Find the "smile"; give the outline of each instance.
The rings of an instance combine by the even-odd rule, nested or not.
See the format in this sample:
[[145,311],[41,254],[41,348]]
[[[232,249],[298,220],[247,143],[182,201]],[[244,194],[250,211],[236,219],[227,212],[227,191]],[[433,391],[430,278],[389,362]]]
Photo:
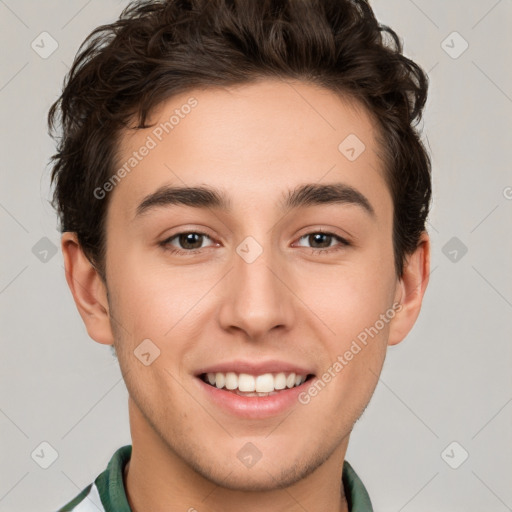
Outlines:
[[300,386],[313,375],[280,372],[278,373],[267,373],[259,375],[253,375],[246,373],[224,372],[209,373],[201,373],[200,377],[204,382],[218,389],[224,389],[232,392],[240,396],[251,397],[261,397],[274,395],[285,389],[289,389]]
[[212,405],[225,413],[240,419],[262,420],[284,414],[291,408],[299,404],[298,396],[317,378],[311,373],[296,373],[288,371],[273,373],[250,373],[225,371],[225,372],[217,371],[213,372],[202,372],[196,375],[195,381],[199,386],[199,391]]

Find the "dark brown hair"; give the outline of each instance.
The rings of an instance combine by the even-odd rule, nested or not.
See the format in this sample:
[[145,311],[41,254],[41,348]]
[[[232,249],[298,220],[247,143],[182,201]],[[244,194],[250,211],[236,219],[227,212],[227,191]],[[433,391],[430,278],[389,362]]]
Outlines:
[[115,171],[120,134],[136,120],[135,128],[148,128],[146,121],[157,106],[174,95],[198,88],[244,84],[267,78],[296,79],[323,87],[361,103],[377,124],[379,152],[383,157],[385,177],[394,203],[393,241],[396,275],[401,277],[406,257],[417,248],[428,215],[431,197],[431,162],[417,130],[427,96],[428,78],[420,67],[402,54],[402,45],[394,30],[378,23],[367,0],[146,0],[131,2],[114,23],[97,27],[83,42],[64,82],[62,94],[48,112],[48,127],[53,138],[58,115],[62,131],[52,162],[53,204],[59,215],[62,231],[75,231],[85,253],[104,279],[105,243],[104,222],[109,196],[102,200],[95,198],[94,190],[109,180]]

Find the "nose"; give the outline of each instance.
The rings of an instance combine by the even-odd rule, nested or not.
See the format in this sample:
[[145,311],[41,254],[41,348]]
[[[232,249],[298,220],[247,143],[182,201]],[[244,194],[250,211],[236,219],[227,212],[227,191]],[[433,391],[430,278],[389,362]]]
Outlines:
[[294,321],[293,294],[287,281],[286,265],[283,259],[269,249],[265,249],[260,253],[263,248],[253,242],[246,245],[241,244],[233,255],[233,267],[226,277],[226,281],[221,298],[219,320],[223,328],[227,330],[242,330],[248,339],[255,340],[263,338],[273,329],[288,330]]

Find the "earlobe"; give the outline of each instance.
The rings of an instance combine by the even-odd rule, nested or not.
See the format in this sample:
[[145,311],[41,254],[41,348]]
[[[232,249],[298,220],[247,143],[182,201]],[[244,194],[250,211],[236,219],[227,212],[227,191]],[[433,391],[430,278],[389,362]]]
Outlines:
[[401,303],[401,308],[391,323],[389,332],[388,345],[395,345],[401,342],[412,329],[420,313],[423,297],[428,284],[430,271],[430,240],[428,235],[425,231],[421,237],[417,249],[409,257],[404,267],[403,273],[399,283],[395,298],[397,302]]
[[113,345],[113,337],[111,328],[106,288],[99,274],[84,253],[77,239],[76,233],[66,232],[62,234],[61,243],[65,269],[66,279],[78,310],[90,337],[99,343]]

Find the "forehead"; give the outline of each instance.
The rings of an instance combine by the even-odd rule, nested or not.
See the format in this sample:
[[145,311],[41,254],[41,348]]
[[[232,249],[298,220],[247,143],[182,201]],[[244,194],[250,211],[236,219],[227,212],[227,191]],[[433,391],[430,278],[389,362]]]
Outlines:
[[233,209],[243,209],[252,205],[262,207],[267,203],[280,207],[287,193],[303,183],[345,183],[370,198],[376,211],[390,209],[391,201],[383,175],[383,164],[376,152],[376,128],[366,110],[357,103],[318,86],[294,81],[264,80],[259,82],[223,88],[196,89],[175,96],[160,104],[150,115],[151,128],[122,133],[116,170],[124,168],[123,178],[114,187],[112,201],[128,215],[133,216],[144,197],[163,186],[186,187],[208,184],[225,193]]

